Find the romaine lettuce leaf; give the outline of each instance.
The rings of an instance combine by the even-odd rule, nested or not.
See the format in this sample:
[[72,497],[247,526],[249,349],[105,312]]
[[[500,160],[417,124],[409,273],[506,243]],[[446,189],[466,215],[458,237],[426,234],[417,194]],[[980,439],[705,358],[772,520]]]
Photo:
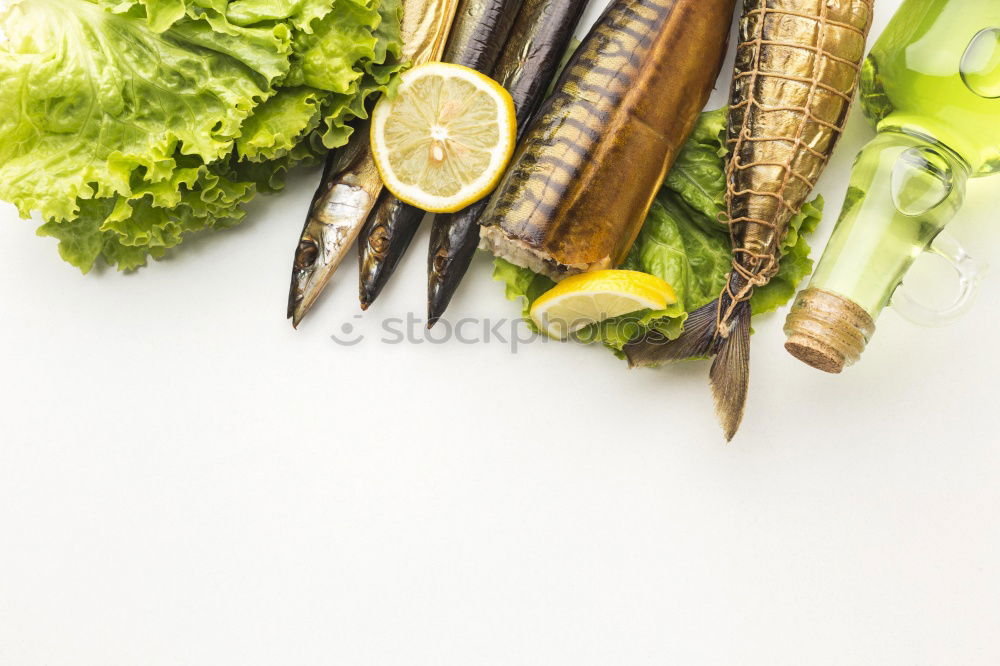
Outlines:
[[383,0],[378,5],[378,17],[352,7],[359,0],[338,0],[339,11],[351,11],[357,20],[374,22],[376,26],[373,34],[375,38],[370,56],[364,62],[361,76],[343,75],[336,77],[332,72],[318,71],[314,65],[318,58],[317,52],[328,50],[331,42],[337,41],[336,34],[344,30],[343,23],[318,23],[314,35],[302,38],[296,48],[302,60],[294,63],[290,81],[300,76],[303,82],[329,91],[322,113],[323,120],[318,132],[323,147],[331,149],[345,145],[354,131],[351,124],[355,119],[367,119],[371,99],[385,93],[392,93],[396,75],[400,70],[399,60],[402,52],[402,39],[400,28],[402,13],[401,0]]

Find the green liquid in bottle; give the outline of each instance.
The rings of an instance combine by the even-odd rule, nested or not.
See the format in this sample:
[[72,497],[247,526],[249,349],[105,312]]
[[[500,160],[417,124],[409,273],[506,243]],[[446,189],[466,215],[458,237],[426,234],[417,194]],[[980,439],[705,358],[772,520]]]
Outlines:
[[927,136],[956,152],[967,163],[972,175],[983,176],[1000,171],[1000,3],[995,0],[906,0],[874,47],[863,69],[860,99],[866,114],[879,131],[900,131]]

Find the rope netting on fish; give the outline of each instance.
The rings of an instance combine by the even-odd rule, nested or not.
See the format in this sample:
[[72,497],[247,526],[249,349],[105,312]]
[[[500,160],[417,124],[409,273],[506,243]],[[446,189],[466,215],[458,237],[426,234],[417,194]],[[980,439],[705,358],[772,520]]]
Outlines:
[[748,299],[755,288],[768,283],[778,272],[780,245],[789,223],[815,187],[844,128],[856,90],[872,15],[872,0],[841,2],[815,1],[815,11],[806,11],[804,3],[787,0],[747,0],[741,27],[733,89],[729,135],[730,161],[727,170],[727,207],[734,248],[732,271],[742,279],[730,281],[725,290],[730,306],[719,313],[719,325],[732,315],[733,304]]

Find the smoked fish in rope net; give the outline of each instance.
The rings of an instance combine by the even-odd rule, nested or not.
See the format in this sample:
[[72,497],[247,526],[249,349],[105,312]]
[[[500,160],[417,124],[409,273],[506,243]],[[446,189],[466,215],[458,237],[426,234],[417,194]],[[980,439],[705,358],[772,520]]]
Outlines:
[[778,273],[781,247],[792,217],[800,211],[824,170],[843,131],[856,91],[872,21],[874,0],[745,0],[730,100],[726,205],[733,250],[733,269],[721,297],[690,315],[681,336],[673,342],[654,332],[629,343],[624,350],[632,366],[647,366],[691,358],[716,357],[709,372],[717,410],[727,441],[732,439],[743,419],[749,382],[750,299],[755,288],[766,284]]

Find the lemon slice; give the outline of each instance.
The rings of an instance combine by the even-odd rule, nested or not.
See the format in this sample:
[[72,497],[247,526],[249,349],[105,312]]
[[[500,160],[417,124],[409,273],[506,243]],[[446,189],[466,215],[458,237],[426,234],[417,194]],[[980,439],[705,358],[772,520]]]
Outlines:
[[601,270],[569,277],[537,299],[531,308],[530,315],[535,324],[551,338],[565,339],[575,332],[589,325],[616,317],[643,310],[662,310],[676,302],[676,293],[670,285],[658,277],[637,271],[617,270]]
[[509,93],[495,81],[467,67],[435,62],[416,67],[402,74],[397,96],[393,100],[382,98],[372,115],[371,143],[377,167],[387,188],[400,200],[429,212],[442,213],[456,212],[487,196],[497,185],[513,153],[516,139],[516,121],[514,105]]

